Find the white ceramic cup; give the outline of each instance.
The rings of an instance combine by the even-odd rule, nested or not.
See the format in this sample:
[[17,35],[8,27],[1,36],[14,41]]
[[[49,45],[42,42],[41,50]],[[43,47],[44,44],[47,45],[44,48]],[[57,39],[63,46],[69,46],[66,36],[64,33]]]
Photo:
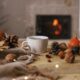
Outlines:
[[32,52],[41,53],[46,52],[47,51],[48,41],[48,37],[44,36],[30,36],[28,37],[27,37],[25,41],[22,42],[22,46],[24,46],[25,44],[29,45],[27,46],[30,47]]

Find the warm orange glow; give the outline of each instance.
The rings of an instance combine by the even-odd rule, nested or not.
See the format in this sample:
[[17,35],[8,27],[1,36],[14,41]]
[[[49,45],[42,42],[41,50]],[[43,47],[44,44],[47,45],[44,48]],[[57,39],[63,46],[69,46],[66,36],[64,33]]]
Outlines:
[[52,26],[57,26],[59,23],[58,19],[54,19],[52,24],[54,25]]
[[62,27],[59,23],[58,27],[61,32],[62,28]]
[[53,20],[52,24],[53,30],[53,34],[57,36],[61,35],[62,27],[62,26],[58,19],[57,18]]

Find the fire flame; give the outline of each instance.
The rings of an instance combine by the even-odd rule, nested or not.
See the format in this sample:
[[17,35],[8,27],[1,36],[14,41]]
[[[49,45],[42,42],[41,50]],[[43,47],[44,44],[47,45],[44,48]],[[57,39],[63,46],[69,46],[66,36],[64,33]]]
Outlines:
[[59,21],[58,19],[54,19],[52,23],[53,28],[54,30],[53,34],[57,35],[56,36],[60,35],[62,30],[62,26]]
[[52,26],[57,26],[59,24],[59,20],[58,19],[54,19],[52,24],[54,25]]

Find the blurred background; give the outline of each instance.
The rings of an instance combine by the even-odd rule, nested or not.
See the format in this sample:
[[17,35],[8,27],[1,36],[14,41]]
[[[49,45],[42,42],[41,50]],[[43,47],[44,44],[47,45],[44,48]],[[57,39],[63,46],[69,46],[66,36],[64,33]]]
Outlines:
[[24,38],[31,35],[37,35],[36,32],[37,29],[35,28],[37,27],[36,22],[37,22],[36,19],[37,21],[36,16],[39,15],[70,15],[71,17],[71,27],[70,25],[71,31],[71,37],[75,35],[76,34],[79,38],[80,36],[80,26],[79,22],[80,24],[79,20],[80,22],[79,9],[80,9],[79,6],[80,8],[79,3],[80,3],[79,0],[34,0],[36,1],[32,0],[0,0],[0,30],[2,30],[10,34],[15,34],[22,38]]

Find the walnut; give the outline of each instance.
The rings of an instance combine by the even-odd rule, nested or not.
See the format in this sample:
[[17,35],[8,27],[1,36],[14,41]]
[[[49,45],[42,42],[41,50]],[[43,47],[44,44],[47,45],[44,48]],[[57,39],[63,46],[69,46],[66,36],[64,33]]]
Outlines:
[[13,62],[14,60],[15,58],[16,60],[16,55],[12,53],[9,53],[9,54],[5,56],[5,60],[9,62]]

